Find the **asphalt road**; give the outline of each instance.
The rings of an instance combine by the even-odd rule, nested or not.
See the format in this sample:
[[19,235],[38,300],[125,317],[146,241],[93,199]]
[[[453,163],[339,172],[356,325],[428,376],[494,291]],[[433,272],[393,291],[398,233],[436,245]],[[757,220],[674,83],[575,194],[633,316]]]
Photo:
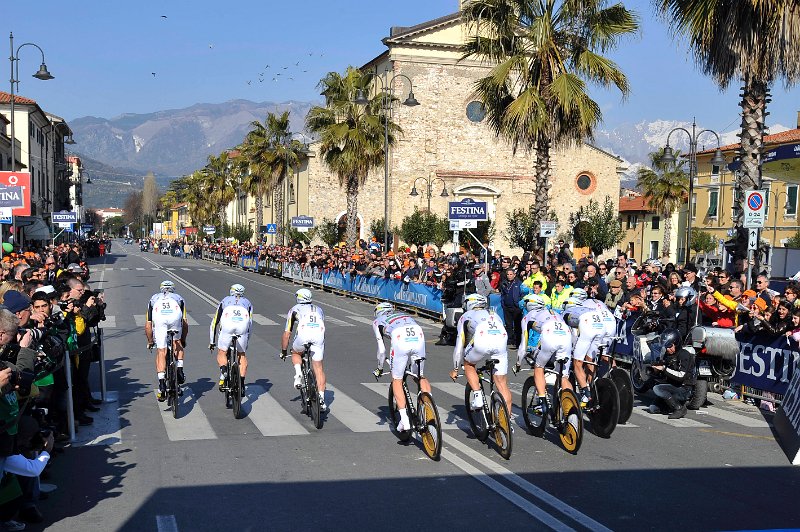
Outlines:
[[[494,449],[473,439],[465,420],[462,383],[453,386],[446,375],[451,366],[451,348],[433,346],[439,327],[423,319],[428,351],[427,374],[434,385],[434,398],[445,413],[444,450],[440,463],[427,459],[418,444],[399,444],[386,423],[386,382],[377,384],[370,373],[376,364],[370,303],[314,290],[315,297],[328,316],[325,359],[330,410],[322,430],[314,429],[309,418],[300,413],[291,364],[277,359],[285,312],[292,306],[297,285],[207,262],[160,256],[116,243],[112,255],[94,261],[91,285],[105,290],[108,303],[105,337],[109,398],[93,427],[80,429],[77,442],[55,461],[49,481],[59,486],[41,506],[47,527],[28,527],[33,530],[315,530],[473,529],[499,525],[516,529],[728,530],[800,527],[800,516],[793,502],[800,487],[800,469],[791,467],[774,439],[768,417],[722,400],[677,422],[642,412],[646,405],[638,402],[631,420],[606,440],[587,432],[578,456],[567,454],[551,432],[543,439],[530,436],[518,425],[511,460],[503,460]],[[163,279],[173,279],[189,307],[190,325],[186,370],[188,387],[181,417],[177,420],[155,399],[153,359],[146,349],[142,325],[147,301]],[[207,350],[209,315],[234,281],[244,285],[257,313],[249,348],[248,417],[236,421],[215,386],[218,366]],[[510,376],[517,405],[524,376]]]

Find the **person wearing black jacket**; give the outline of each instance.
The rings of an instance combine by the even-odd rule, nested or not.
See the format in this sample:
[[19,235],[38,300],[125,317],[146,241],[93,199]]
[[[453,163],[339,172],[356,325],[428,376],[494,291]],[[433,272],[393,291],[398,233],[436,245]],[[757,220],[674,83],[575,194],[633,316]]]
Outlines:
[[676,329],[668,329],[660,334],[660,343],[665,352],[663,363],[650,366],[657,379],[663,382],[654,386],[653,391],[658,398],[663,400],[670,412],[669,419],[679,419],[685,416],[687,409],[687,404],[695,384],[695,354],[693,348],[681,347],[681,337]]
[[[442,282],[442,301],[444,309],[453,308],[463,308],[464,294],[475,293],[475,287],[472,275],[468,275],[462,260],[456,255],[452,255],[449,260],[453,268],[446,272],[445,277]],[[435,345],[446,345],[455,346],[456,340],[456,328],[447,325],[447,320],[445,319],[439,338]]]

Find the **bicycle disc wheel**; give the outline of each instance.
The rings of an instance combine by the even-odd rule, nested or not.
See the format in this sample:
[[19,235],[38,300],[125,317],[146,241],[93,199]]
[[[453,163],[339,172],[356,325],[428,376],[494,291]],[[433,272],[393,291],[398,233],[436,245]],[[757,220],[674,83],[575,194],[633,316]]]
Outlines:
[[171,389],[170,393],[172,406],[171,404],[173,418],[177,419],[179,416],[179,408],[180,398],[179,394],[180,386],[178,382],[177,375],[177,371],[173,363],[171,366],[170,377],[170,385]]
[[[486,418],[485,406],[477,410],[473,410],[470,403],[471,393],[472,391],[468,383],[465,387],[465,406],[469,423],[472,431],[476,438],[481,442],[485,442],[488,436],[488,421]],[[481,382],[481,389],[483,385]]]
[[512,433],[510,423],[510,417],[508,408],[503,396],[496,391],[492,393],[491,404],[491,410],[494,422],[494,438],[500,454],[504,459],[509,459],[512,451]]
[[388,396],[388,403],[390,420],[392,425],[392,429],[395,433],[400,441],[406,442],[412,437],[412,430],[400,431],[396,430],[400,420],[399,410],[394,394],[393,387],[390,382]]
[[522,400],[523,418],[530,433],[535,436],[540,437],[544,434],[547,424],[547,420],[545,414],[538,405],[538,395],[533,376],[529,376],[524,383],[522,393]]
[[616,427],[619,416],[619,395],[616,386],[612,380],[606,377],[595,379],[594,386],[594,394],[592,407],[588,412],[592,427],[592,431],[598,436],[605,438],[609,438]]
[[442,433],[441,424],[436,405],[430,393],[426,392],[420,392],[417,405],[420,424],[420,434],[425,453],[432,459],[436,461],[439,460],[442,447]]
[[308,389],[306,392],[309,398],[309,406],[311,419],[316,429],[320,429],[322,426],[322,419],[320,405],[319,394],[317,388],[317,384],[315,375],[312,369],[309,369],[307,379],[308,385]]
[[239,371],[240,371],[239,364],[237,363],[232,366],[229,378],[229,386],[231,390],[233,415],[235,419],[240,419],[242,411],[241,407],[242,395],[241,379]]
[[618,424],[625,424],[629,419],[632,413],[634,397],[629,374],[624,370],[620,368],[612,368],[609,373],[609,378],[613,381],[617,388],[619,397],[619,413]]
[[559,421],[560,425],[559,436],[563,446],[569,452],[576,455],[582,443],[583,431],[583,419],[579,401],[577,397],[573,391],[569,389],[562,389],[560,393],[559,402],[561,419]]

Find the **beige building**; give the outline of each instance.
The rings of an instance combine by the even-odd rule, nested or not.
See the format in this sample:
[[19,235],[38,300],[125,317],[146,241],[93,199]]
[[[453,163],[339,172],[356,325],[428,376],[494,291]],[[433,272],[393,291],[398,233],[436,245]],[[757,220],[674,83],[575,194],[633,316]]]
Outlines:
[[625,236],[619,245],[620,251],[625,252],[630,259],[634,259],[639,264],[649,259],[658,259],[662,261],[675,263],[682,260],[683,250],[679,247],[684,243],[685,227],[685,217],[677,211],[672,214],[670,237],[670,249],[665,251],[663,247],[666,227],[664,218],[661,214],[654,211],[647,201],[647,197],[632,191],[625,191],[619,200],[620,221],[625,232]]
[[[398,100],[392,108],[392,118],[404,130],[389,155],[389,176],[388,198],[390,227],[399,226],[403,218],[417,209],[426,209],[430,199],[431,211],[443,216],[447,214],[447,203],[468,197],[488,203],[489,217],[495,221],[495,238],[491,245],[506,252],[513,251],[505,236],[506,214],[515,209],[529,207],[534,201],[534,154],[520,151],[514,155],[509,144],[497,138],[486,123],[483,107],[472,95],[475,82],[489,71],[487,66],[475,61],[461,60],[460,48],[468,36],[459,12],[411,27],[394,27],[383,43],[388,49],[361,67],[372,72],[382,81],[376,81],[375,90],[391,85]],[[553,182],[551,204],[560,221],[559,232],[565,230],[569,215],[591,199],[602,201],[606,195],[617,201],[620,186],[619,171],[620,159],[588,144],[552,153]],[[337,177],[329,171],[311,143],[311,155],[292,178],[288,218],[297,214],[342,221],[346,211],[346,198]],[[371,172],[359,195],[358,212],[361,237],[368,240],[370,223],[384,216],[384,171],[382,167]],[[401,104],[411,88],[404,76],[411,79],[414,94],[420,105],[409,107]],[[241,202],[251,224],[255,213],[254,200],[242,198]],[[266,201],[265,224],[274,219],[273,205]],[[421,177],[431,181],[431,198],[427,197],[429,187]],[[415,197],[408,196],[415,184],[419,195]],[[441,197],[442,188],[446,188],[449,197]]]

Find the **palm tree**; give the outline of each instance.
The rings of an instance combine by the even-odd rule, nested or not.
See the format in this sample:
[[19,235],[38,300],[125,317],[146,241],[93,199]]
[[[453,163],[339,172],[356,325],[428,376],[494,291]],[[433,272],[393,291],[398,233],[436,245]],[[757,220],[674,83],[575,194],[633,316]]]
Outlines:
[[637,186],[641,189],[646,200],[650,207],[661,215],[664,220],[664,233],[662,251],[662,257],[669,257],[671,246],[672,215],[686,199],[689,186],[689,179],[679,163],[680,153],[675,154],[675,161],[668,163],[662,162],[663,148],[649,154],[651,168],[643,167],[638,170],[637,177]]
[[360,188],[366,181],[370,170],[378,168],[384,161],[386,155],[384,147],[384,128],[389,127],[388,143],[391,147],[400,128],[381,110],[381,103],[385,95],[381,93],[375,95],[364,105],[356,104],[354,100],[358,91],[367,92],[373,77],[369,74],[351,66],[342,74],[331,72],[320,81],[321,94],[325,97],[325,106],[314,106],[306,117],[307,128],[319,136],[319,152],[328,168],[338,176],[340,184],[346,190],[347,208],[346,238],[349,246],[354,246],[357,239],[358,196]]
[[619,3],[607,8],[604,0],[470,0],[463,8],[462,17],[472,34],[463,47],[463,58],[476,58],[492,65],[491,72],[475,83],[475,96],[485,107],[489,124],[497,135],[509,141],[514,149],[535,150],[536,197],[534,211],[536,226],[549,212],[550,172],[551,168],[550,153],[551,148],[573,145],[591,137],[593,130],[602,120],[601,108],[587,93],[587,82],[606,87],[616,87],[624,97],[629,93],[628,79],[614,62],[602,54],[616,46],[621,38],[638,31],[637,16]]
[[741,135],[741,148],[742,162],[740,183],[743,188],[761,188],[760,164],[765,126],[766,108],[769,101],[769,89],[778,78],[782,78],[787,88],[796,83],[800,75],[800,4],[793,0],[721,0],[710,2],[706,0],[658,0],[656,4],[660,12],[670,23],[676,34],[687,37],[699,65],[704,73],[712,76],[721,89],[725,89],[734,79],[743,82],[740,106],[742,110]]
[[218,213],[220,226],[224,225],[226,220],[225,211],[228,204],[235,199],[236,189],[232,177],[232,158],[226,150],[218,156],[208,156],[208,163],[204,169],[205,177],[205,191],[211,204],[214,208],[212,212]]

